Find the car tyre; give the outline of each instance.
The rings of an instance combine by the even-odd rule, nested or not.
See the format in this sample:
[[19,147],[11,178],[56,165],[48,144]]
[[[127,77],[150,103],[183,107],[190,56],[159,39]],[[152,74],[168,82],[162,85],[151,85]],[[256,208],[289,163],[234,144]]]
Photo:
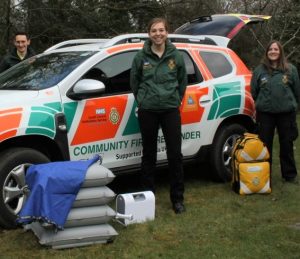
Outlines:
[[29,148],[12,148],[2,152],[0,155],[1,159],[0,164],[0,184],[1,188],[0,195],[0,225],[5,228],[13,228],[17,227],[16,220],[17,214],[19,213],[25,202],[28,194],[28,189],[26,189],[25,178],[26,169],[33,164],[45,163],[50,161],[49,158],[42,153],[36,150]]
[[212,176],[214,180],[219,181],[226,182],[231,180],[232,178],[231,159],[231,155],[233,147],[238,137],[239,137],[247,130],[242,125],[238,124],[232,124],[230,125],[224,125],[220,128],[218,130],[215,136],[212,147],[210,161],[213,168],[213,172]]

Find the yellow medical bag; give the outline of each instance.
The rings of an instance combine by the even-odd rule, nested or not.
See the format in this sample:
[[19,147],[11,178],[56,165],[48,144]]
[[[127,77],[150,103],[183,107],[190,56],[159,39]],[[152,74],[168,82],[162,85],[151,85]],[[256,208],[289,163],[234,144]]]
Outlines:
[[270,172],[269,153],[267,148],[263,142],[259,139],[258,135],[249,133],[244,133],[244,135],[237,139],[232,152],[232,158],[231,162],[233,175],[232,180],[232,189],[237,193],[241,194],[241,195],[257,193],[271,193]]

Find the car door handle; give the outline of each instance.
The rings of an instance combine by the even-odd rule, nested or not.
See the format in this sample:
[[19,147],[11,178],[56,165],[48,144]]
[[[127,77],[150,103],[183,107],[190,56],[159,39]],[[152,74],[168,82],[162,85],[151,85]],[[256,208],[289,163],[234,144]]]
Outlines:
[[204,106],[211,102],[211,98],[209,96],[205,95],[206,96],[202,96],[199,101],[200,106]]

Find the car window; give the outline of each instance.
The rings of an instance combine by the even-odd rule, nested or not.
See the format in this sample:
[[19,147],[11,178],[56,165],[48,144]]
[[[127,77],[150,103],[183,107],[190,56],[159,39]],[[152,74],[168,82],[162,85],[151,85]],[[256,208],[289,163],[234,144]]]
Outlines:
[[92,78],[102,81],[105,85],[106,89],[106,93],[114,93],[129,92],[131,91],[130,84],[130,72],[133,60],[137,52],[136,50],[128,52],[117,54],[106,59],[102,61],[92,68],[84,77],[86,78],[87,74],[91,73],[91,71],[95,71],[96,78]]
[[179,52],[181,53],[184,59],[185,64],[188,78],[188,84],[192,84],[199,83],[203,81],[203,78],[200,72],[189,55],[186,51],[180,50]]
[[232,72],[233,69],[231,64],[228,60],[224,55],[224,54],[216,52],[200,51],[200,55],[204,61],[206,65],[210,71],[212,76],[215,78],[223,76],[228,74]]
[[[131,92],[130,81],[130,72],[133,60],[137,52],[138,51],[129,51],[112,56],[102,61],[95,66],[86,73],[82,78],[89,79],[95,79],[101,81],[105,84],[106,89],[105,94],[113,94],[127,92]],[[193,61],[186,51],[180,50],[180,52],[183,56],[187,71],[189,84],[199,83],[203,80],[202,76],[199,71],[196,67]]]
[[45,55],[39,55],[26,60],[18,64],[17,65],[1,74],[0,81],[0,90],[40,90],[48,88],[54,86],[62,80],[77,67],[89,57],[95,53],[93,52],[63,52],[59,53],[53,53]]

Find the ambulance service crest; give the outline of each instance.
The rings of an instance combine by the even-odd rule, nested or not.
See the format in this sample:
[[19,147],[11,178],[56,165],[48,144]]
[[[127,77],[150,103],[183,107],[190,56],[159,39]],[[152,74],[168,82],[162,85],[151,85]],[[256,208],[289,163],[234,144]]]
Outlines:
[[252,184],[255,186],[258,186],[260,183],[260,181],[258,177],[254,177],[252,180]]
[[286,84],[288,83],[288,77],[285,73],[285,75],[283,75],[282,80],[283,83]]
[[168,68],[169,66],[170,70],[172,70],[176,67],[176,63],[174,59],[169,59],[168,64]]
[[117,124],[119,122],[120,116],[116,108],[112,108],[109,115],[109,118],[112,124]]

